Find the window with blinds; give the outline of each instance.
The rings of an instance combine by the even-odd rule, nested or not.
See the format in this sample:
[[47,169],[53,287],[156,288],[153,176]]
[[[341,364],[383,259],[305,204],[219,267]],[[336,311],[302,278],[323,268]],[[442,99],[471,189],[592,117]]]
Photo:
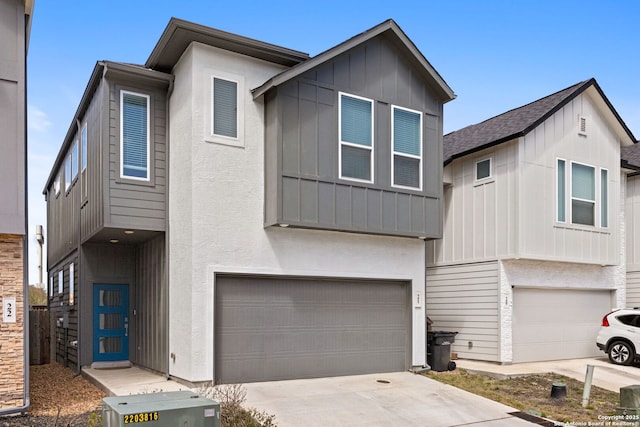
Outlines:
[[121,91],[121,177],[144,180],[149,180],[149,96],[123,91]]
[[238,138],[238,83],[233,81],[222,79],[214,76],[213,81],[213,88],[212,131],[213,135],[222,136],[232,138]]
[[373,101],[365,98],[340,93],[339,112],[339,162],[340,178],[350,179],[368,182],[373,182]]
[[393,160],[392,164],[393,172],[393,186],[421,189],[422,185],[422,114],[419,112],[394,106],[392,108],[392,149]]
[[559,223],[568,221],[572,224],[595,226],[605,228],[609,227],[608,196],[608,169],[598,168],[590,165],[574,162],[568,162],[563,159],[557,159],[556,198],[556,219]]

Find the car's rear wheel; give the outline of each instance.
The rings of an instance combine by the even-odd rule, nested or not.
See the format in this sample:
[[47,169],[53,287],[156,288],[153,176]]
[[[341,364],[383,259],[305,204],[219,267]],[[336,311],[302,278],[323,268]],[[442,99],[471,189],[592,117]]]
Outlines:
[[622,365],[630,365],[633,361],[635,357],[635,352],[632,346],[626,342],[622,341],[615,341],[609,348],[608,355],[611,362],[615,364]]

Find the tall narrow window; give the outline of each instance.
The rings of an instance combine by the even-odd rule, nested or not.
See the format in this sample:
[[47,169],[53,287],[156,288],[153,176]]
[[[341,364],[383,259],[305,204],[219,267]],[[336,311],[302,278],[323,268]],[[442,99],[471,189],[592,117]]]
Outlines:
[[87,125],[85,124],[86,125],[82,128],[81,135],[81,171],[82,171],[86,170],[87,164]]
[[77,140],[73,143],[71,151],[71,177],[72,181],[75,180],[78,174],[78,144]]
[[49,296],[52,297],[54,292],[54,276],[50,276],[49,279]]
[[212,134],[232,138],[238,138],[238,84],[236,82],[215,77],[213,79],[213,102],[212,121],[213,125]]
[[121,177],[144,180],[149,180],[149,96],[122,91],[121,98]]
[[373,101],[364,98],[347,95],[341,93],[339,105],[339,143],[340,147],[339,154],[339,162],[340,178],[354,179],[369,182],[373,182]]
[[571,211],[572,223],[586,225],[595,225],[595,205],[596,201],[595,194],[595,168],[593,167],[577,163],[572,163],[572,190]]
[[63,276],[64,274],[62,270],[58,272],[58,292],[59,294],[63,293]]
[[74,276],[74,263],[69,264],[69,305],[73,305],[74,303],[74,293],[75,289]]
[[605,228],[608,227],[608,172],[605,168],[600,170],[601,179],[600,186],[600,219],[601,227]]
[[393,171],[393,185],[397,186],[421,189],[422,185],[422,114],[419,112],[394,106],[392,109],[392,133],[393,161],[392,165]]
[[557,163],[557,222],[566,222],[566,180],[565,169],[566,161],[558,158]]
[[69,153],[66,158],[65,161],[65,191],[66,191],[70,188],[72,180],[71,153]]

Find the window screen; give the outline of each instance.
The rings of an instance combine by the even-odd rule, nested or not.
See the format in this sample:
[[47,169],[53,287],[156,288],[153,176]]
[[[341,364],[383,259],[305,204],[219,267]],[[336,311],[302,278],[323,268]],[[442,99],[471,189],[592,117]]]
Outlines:
[[126,92],[122,92],[122,160],[122,176],[131,178],[148,179],[149,136],[148,129],[148,97]]
[[608,227],[608,171],[605,169],[601,169],[601,203],[600,207],[601,215],[601,227]]
[[562,222],[566,222],[566,182],[565,167],[566,163],[565,160],[558,159],[557,164],[557,221]]
[[417,188],[421,188],[420,175],[422,146],[421,129],[422,118],[421,113],[393,107],[393,151],[394,173],[393,184],[401,186]]
[[585,165],[573,163],[572,168],[572,223],[576,224],[591,225],[595,225],[595,168]]
[[341,177],[352,178],[368,181],[372,181],[373,115],[373,105],[372,101],[340,94],[340,137],[341,163],[340,167]]
[[213,87],[213,134],[223,136],[234,138],[238,136],[237,126],[238,121],[237,114],[238,105],[237,88],[237,83],[232,81],[225,80],[218,78],[214,78]]

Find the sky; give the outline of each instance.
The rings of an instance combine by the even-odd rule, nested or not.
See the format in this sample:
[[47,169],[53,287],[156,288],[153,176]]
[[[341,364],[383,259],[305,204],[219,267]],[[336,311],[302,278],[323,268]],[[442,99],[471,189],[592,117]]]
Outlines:
[[96,62],[102,59],[144,65],[171,16],[307,53],[314,56],[388,19],[396,22],[453,90],[458,97],[444,106],[444,134],[505,112],[593,77],[636,138],[640,138],[640,32],[636,29],[640,18],[640,2],[633,0],[500,0],[342,1],[328,0],[320,2],[283,1],[155,0],[35,0],[27,64],[28,106],[29,278],[32,285],[38,282],[38,263],[35,230],[37,223],[46,226],[46,205],[42,192]]

